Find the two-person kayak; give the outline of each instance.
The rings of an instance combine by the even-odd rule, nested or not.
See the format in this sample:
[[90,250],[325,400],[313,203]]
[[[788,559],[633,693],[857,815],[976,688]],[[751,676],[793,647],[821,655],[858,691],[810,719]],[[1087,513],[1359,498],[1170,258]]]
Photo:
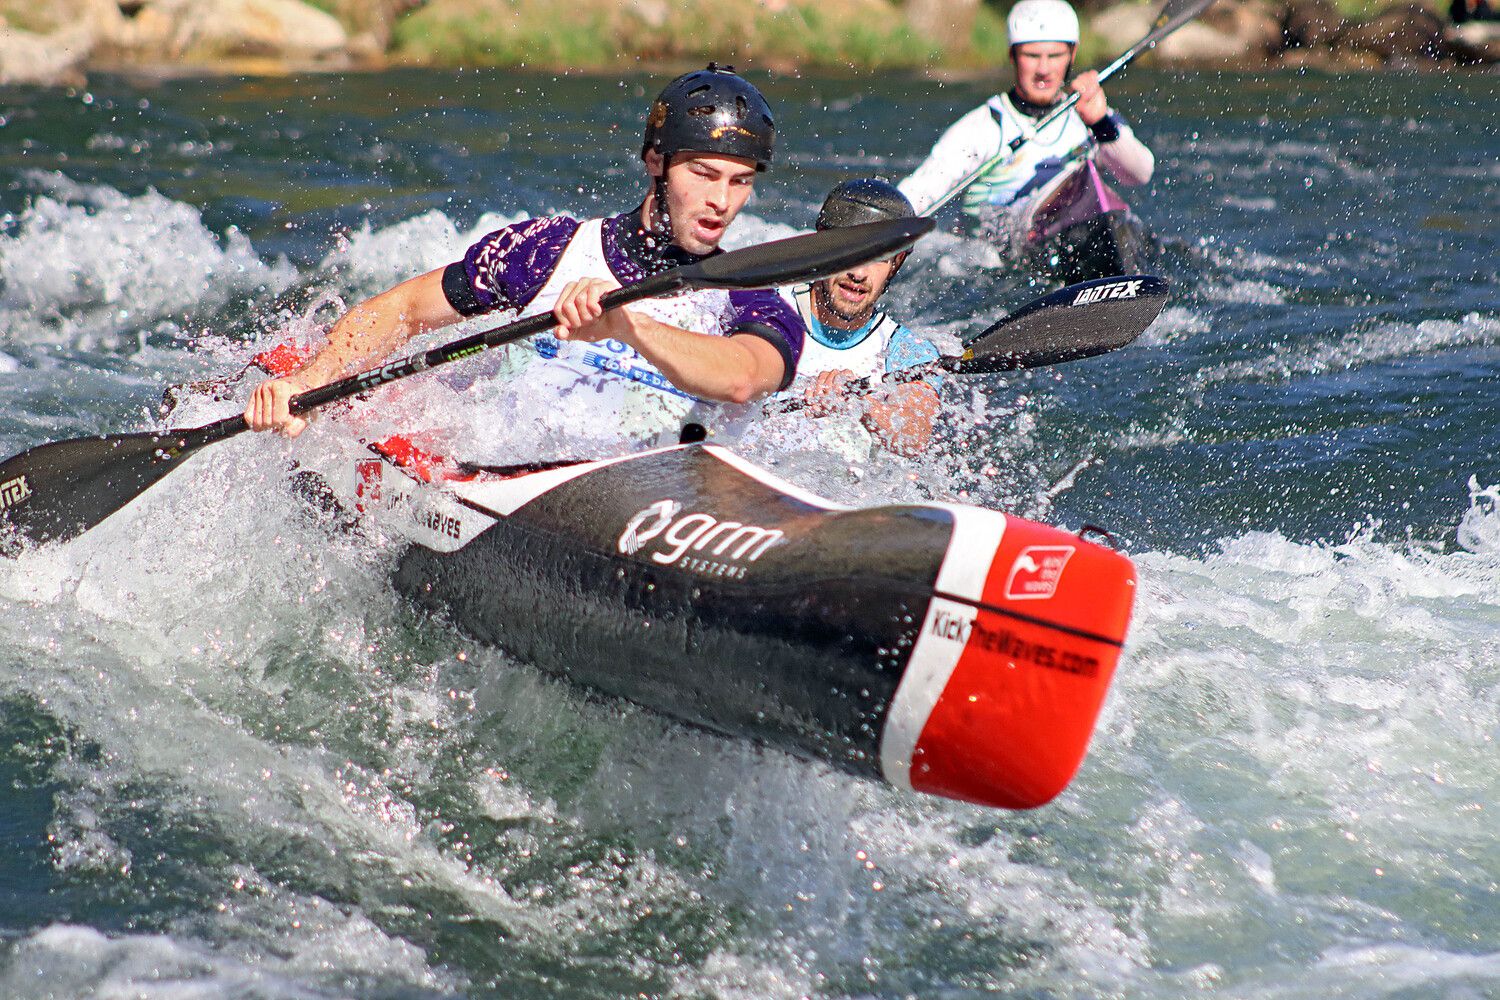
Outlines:
[[848,508],[798,488],[723,447],[690,444],[605,460],[544,467],[480,468],[433,457],[398,437],[373,446],[365,456],[316,470],[332,499],[403,548],[392,575],[395,588],[420,606],[441,613],[462,631],[547,671],[708,729],[752,740],[905,788],[998,807],[1029,808],[1048,802],[1066,786],[1081,763],[1118,660],[1137,585],[1129,559],[1077,534],[979,507],[941,503]]

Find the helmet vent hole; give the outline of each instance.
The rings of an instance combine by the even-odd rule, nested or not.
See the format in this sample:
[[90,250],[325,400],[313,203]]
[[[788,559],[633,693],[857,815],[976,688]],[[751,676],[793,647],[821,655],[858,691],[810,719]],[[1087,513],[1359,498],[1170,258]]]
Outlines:
[[711,105],[702,105],[689,108],[687,112],[689,116],[698,116],[711,115],[716,111],[715,106]]
[[695,98],[710,92],[711,88],[708,84],[702,84],[688,91],[686,96],[689,98]]
[[748,109],[748,104],[746,100],[743,96],[736,96],[736,107],[738,116],[743,117],[746,113]]

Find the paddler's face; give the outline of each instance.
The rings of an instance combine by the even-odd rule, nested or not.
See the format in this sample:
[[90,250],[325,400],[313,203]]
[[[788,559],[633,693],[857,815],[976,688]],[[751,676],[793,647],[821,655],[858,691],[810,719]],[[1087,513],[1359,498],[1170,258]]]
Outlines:
[[[753,191],[756,169],[754,160],[718,154],[681,153],[674,156],[666,172],[666,193],[674,243],[691,254],[706,254],[717,249],[729,225],[744,206]],[[650,151],[646,157],[647,168],[653,176],[661,176],[662,157]]]
[[1019,95],[1033,104],[1046,106],[1055,102],[1064,83],[1072,61],[1073,47],[1064,42],[1032,42],[1015,46],[1010,54],[1014,64]]
[[827,325],[849,329],[853,329],[868,321],[895,271],[904,258],[904,254],[894,258],[865,264],[816,283],[814,287],[816,308],[819,320]]

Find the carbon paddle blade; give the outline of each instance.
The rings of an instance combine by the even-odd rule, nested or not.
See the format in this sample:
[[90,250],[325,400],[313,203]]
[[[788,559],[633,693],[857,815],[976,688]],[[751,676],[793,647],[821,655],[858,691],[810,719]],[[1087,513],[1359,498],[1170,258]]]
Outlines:
[[217,437],[205,437],[202,428],[162,433],[143,433],[76,439],[40,445],[0,464],[0,554],[14,557],[24,545],[70,540],[103,521],[180,465],[190,455]]
[[944,366],[959,374],[979,374],[1020,370],[1087,358],[1123,347],[1143,333],[1165,307],[1170,285],[1161,278],[1148,275],[1131,275],[1092,280],[1066,287],[1030,303],[966,342],[964,354]]
[[932,230],[936,222],[930,218],[919,217],[873,222],[781,239],[724,253],[678,269],[684,283],[693,287],[736,289],[766,288],[818,280],[874,260],[889,258],[911,248],[919,238]]

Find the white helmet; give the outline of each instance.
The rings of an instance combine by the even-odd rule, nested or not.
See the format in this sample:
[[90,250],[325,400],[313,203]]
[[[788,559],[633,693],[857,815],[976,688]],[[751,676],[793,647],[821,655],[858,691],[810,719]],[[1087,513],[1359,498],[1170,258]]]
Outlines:
[[1076,46],[1080,36],[1079,22],[1076,13],[1066,0],[1020,0],[1012,9],[1007,20],[1010,47],[1035,42],[1062,42]]

